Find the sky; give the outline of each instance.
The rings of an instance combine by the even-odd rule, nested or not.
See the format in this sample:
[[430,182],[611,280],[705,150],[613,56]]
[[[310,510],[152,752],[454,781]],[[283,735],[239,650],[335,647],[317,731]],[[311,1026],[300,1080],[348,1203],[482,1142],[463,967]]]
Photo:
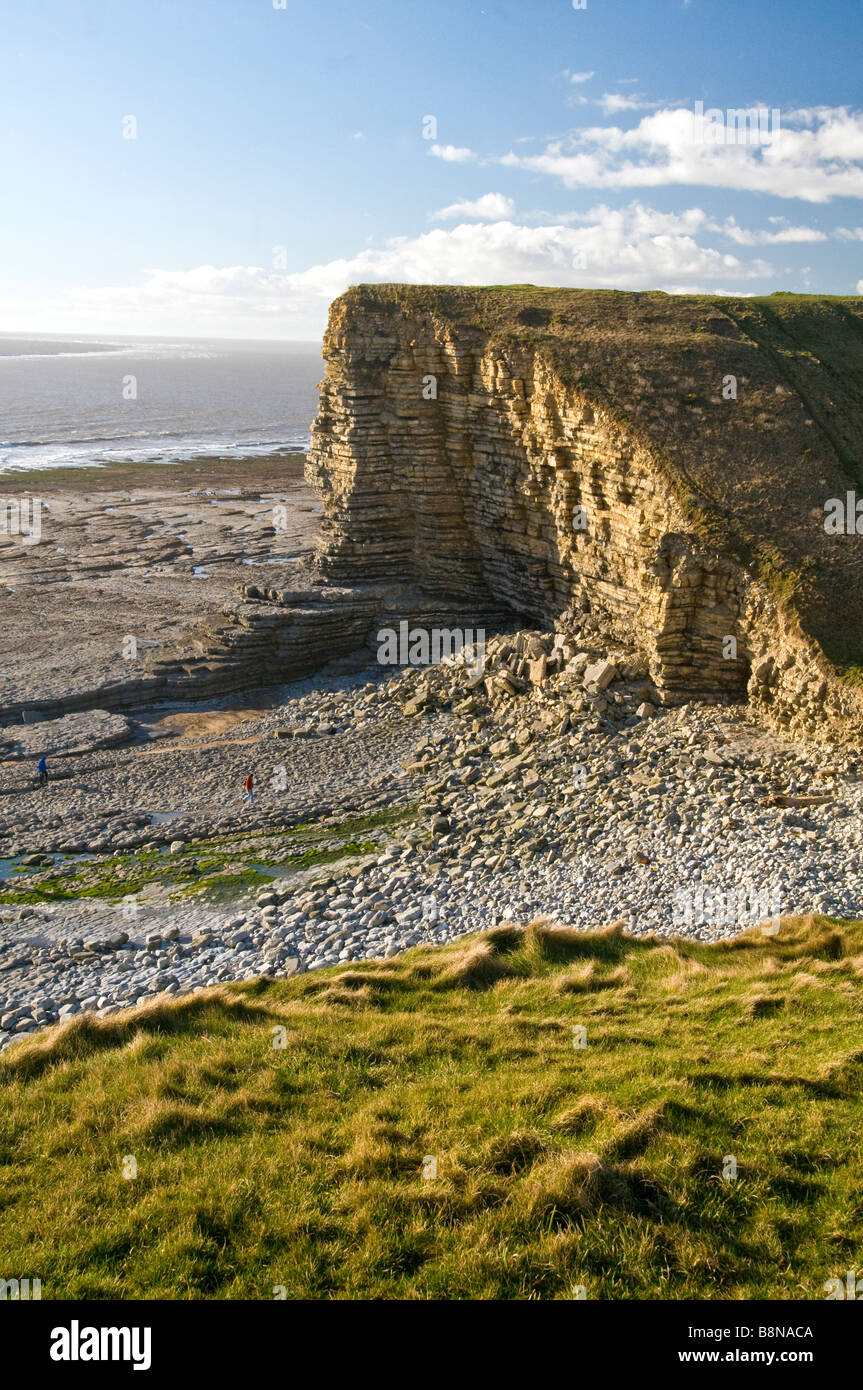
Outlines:
[[[511,283],[740,294],[786,291],[863,294],[863,6],[856,0],[589,0],[579,9],[569,0],[38,0],[0,0],[4,76],[0,96],[0,331],[23,333],[139,334],[317,340],[324,330],[329,302],[351,284],[372,281]],[[758,130],[728,111],[764,110]]]

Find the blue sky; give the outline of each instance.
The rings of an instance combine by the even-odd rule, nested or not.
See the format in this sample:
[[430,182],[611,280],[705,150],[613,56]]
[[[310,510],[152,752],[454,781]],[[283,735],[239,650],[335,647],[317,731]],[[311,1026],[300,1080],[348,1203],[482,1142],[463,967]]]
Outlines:
[[[4,69],[0,128],[5,206],[0,233],[0,329],[11,331],[114,332],[305,338],[320,336],[330,299],[351,282],[390,280],[596,285],[752,294],[781,289],[863,293],[863,18],[859,0],[781,0],[590,0],[578,11],[569,0],[400,0],[287,0],[283,10],[268,0],[4,0]],[[698,101],[720,111],[761,106],[781,113],[755,144],[691,121]],[[124,119],[136,121],[136,138],[123,138]]]

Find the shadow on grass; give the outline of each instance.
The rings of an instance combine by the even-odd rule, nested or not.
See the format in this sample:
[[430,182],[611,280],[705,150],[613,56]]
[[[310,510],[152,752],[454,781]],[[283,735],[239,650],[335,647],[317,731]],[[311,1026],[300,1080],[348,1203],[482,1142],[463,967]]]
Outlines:
[[210,1033],[223,1035],[235,1023],[265,1023],[271,1016],[267,1009],[224,987],[217,988],[171,1002],[160,1000],[105,1018],[86,1015],[55,1026],[36,1038],[15,1046],[0,1057],[0,1083],[37,1078],[56,1064],[80,1061],[96,1054],[125,1046],[137,1036],[172,1036]]

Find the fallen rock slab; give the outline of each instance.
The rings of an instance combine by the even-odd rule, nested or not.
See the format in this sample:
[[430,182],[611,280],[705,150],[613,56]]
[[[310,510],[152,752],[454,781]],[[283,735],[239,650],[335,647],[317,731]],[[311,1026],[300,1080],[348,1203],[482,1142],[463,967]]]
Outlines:
[[608,660],[602,660],[586,666],[584,670],[583,681],[585,688],[593,689],[600,692],[606,689],[619,674],[619,668],[615,662]]
[[117,714],[99,709],[72,713],[61,718],[17,725],[8,725],[0,729],[0,744],[5,745],[4,756],[11,759],[27,759],[75,754],[120,746],[130,741],[133,735],[133,726],[129,720]]

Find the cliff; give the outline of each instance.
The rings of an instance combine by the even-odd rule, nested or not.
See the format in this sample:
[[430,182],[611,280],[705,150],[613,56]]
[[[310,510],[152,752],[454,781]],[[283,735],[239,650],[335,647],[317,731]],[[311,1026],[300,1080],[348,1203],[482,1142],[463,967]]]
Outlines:
[[325,518],[317,569],[326,580],[353,586],[415,585],[426,598],[457,609],[504,604],[529,621],[620,644],[643,653],[664,701],[748,697],[764,718],[795,731],[857,724],[863,701],[850,676],[863,661],[863,567],[860,537],[825,531],[825,504],[863,486],[863,300],[778,295],[760,299],[508,287],[476,288],[384,285],[355,287],[333,303],[324,345],[327,368],[306,472],[323,497]]

